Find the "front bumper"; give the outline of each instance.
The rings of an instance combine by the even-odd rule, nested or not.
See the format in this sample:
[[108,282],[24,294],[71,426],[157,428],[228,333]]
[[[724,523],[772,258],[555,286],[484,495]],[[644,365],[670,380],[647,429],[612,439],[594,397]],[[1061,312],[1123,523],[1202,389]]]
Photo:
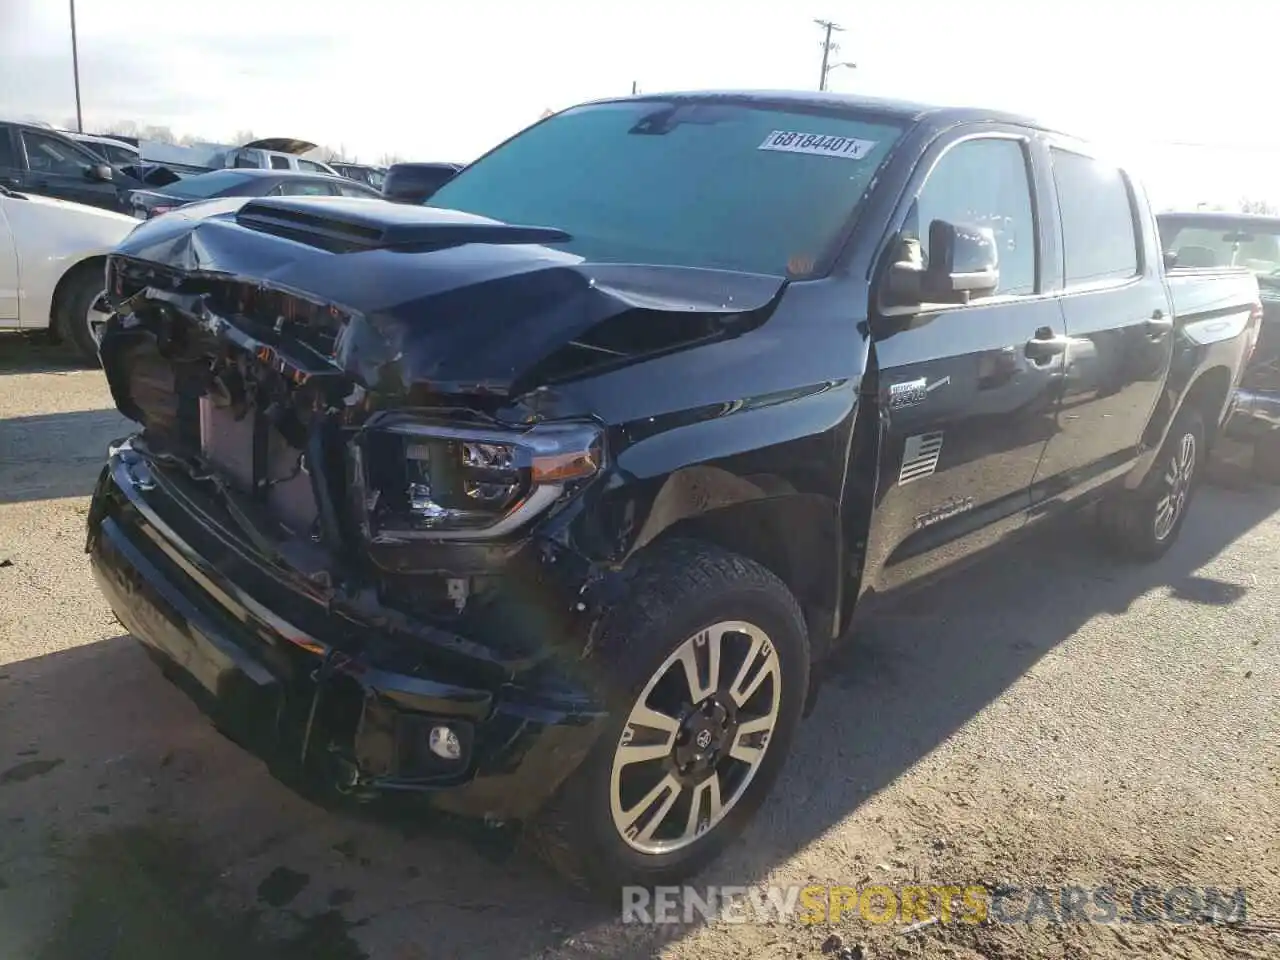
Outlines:
[[[320,779],[337,790],[366,799],[391,793],[423,795],[434,806],[453,813],[506,821],[531,817],[586,756],[605,716],[592,698],[543,668],[523,678],[472,653],[481,647],[466,639],[429,627],[430,649],[323,607],[271,577],[262,561],[225,531],[188,511],[144,456],[127,443],[114,449],[97,485],[89,515],[88,551],[97,583],[120,620],[223,732],[282,773]],[[444,725],[456,732],[462,756],[448,761],[427,748],[431,729]]]

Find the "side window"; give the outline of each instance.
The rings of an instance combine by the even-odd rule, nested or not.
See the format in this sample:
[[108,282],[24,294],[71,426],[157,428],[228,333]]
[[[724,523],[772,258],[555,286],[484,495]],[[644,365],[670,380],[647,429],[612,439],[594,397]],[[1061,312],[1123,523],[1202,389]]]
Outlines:
[[935,220],[993,229],[999,260],[999,283],[996,295],[1033,294],[1036,290],[1036,231],[1027,161],[1022,143],[1017,140],[990,138],[963,141],[946,152],[932,170],[914,205],[915,224],[907,227],[916,230],[927,262],[929,225]]
[[297,161],[299,170],[310,172],[315,172],[328,173],[325,169],[316,162],[300,158]]
[[16,169],[19,165],[13,148],[10,127],[0,124],[0,168]]
[[337,189],[340,195],[347,197],[369,198],[378,196],[367,189],[362,189],[356,186],[348,186],[345,184],[338,184]]
[[34,173],[76,176],[82,176],[85,170],[97,161],[79,152],[60,139],[26,130],[22,130],[22,136],[30,169]]
[[300,179],[291,179],[285,181],[281,184],[280,191],[283,195],[292,196],[331,196],[335,193],[328,182]]
[[290,169],[288,158],[275,155],[269,155],[270,164],[272,169]]
[[1068,287],[1129,278],[1138,274],[1137,238],[1128,183],[1120,170],[1084,156],[1055,148],[1051,150],[1054,179],[1059,199],[1065,263],[1065,280]]

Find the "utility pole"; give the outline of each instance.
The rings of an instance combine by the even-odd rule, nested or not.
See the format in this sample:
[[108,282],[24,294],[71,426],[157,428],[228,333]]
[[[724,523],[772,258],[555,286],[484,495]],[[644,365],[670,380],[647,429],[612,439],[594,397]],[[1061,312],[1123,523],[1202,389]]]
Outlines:
[[638,81],[633,80],[631,92],[632,95],[636,95],[638,92]]
[[833,32],[843,32],[844,28],[833,22],[828,20],[815,19],[814,22],[824,30],[824,39],[822,43],[822,63],[819,90],[824,92],[827,88],[827,77],[832,68],[829,64],[829,59],[832,52],[838,51],[839,45],[831,40]]
[[83,134],[83,129],[78,61],[78,55],[76,31],[75,0],[70,0],[70,13],[74,84],[75,88],[76,108],[77,131]]

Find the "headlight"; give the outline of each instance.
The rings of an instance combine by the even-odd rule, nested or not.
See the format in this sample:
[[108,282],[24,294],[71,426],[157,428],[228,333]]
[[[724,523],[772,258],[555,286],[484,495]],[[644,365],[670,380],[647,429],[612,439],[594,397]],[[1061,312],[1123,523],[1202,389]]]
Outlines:
[[364,508],[370,535],[379,539],[487,539],[509,533],[550,507],[575,486],[596,474],[603,460],[602,432],[591,423],[549,423],[518,431],[400,420],[368,430],[357,448]]

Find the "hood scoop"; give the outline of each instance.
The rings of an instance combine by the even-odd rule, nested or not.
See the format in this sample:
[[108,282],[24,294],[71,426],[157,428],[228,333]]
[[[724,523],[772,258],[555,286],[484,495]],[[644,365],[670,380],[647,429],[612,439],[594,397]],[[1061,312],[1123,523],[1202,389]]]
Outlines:
[[472,244],[541,244],[563,242],[571,238],[564,231],[552,228],[514,225],[445,209],[399,205],[363,199],[334,198],[270,199],[250,201],[241,208],[235,219],[239,226],[338,253],[377,250],[423,251]]

